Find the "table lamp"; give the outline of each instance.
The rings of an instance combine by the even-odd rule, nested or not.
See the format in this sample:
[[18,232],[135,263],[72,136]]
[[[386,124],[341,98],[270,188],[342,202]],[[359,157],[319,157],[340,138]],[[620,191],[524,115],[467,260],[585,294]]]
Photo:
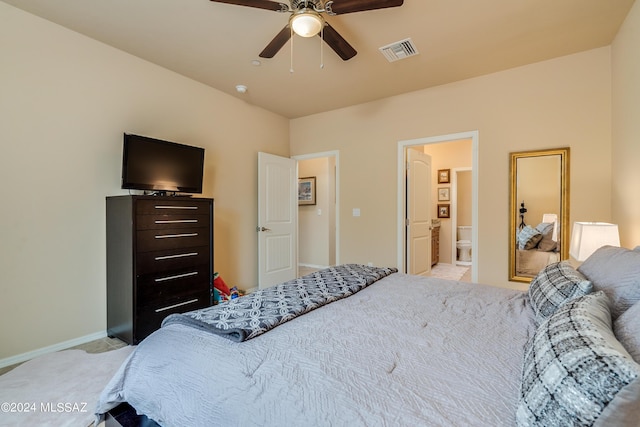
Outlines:
[[599,248],[606,245],[616,246],[620,246],[618,229],[618,225],[614,224],[599,222],[575,222],[573,227],[569,253],[575,259],[581,262],[585,260],[594,252]]

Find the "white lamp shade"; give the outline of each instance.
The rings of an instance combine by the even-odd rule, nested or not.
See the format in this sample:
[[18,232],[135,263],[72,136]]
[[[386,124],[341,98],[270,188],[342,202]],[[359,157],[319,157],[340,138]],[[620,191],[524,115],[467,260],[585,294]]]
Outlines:
[[292,16],[291,21],[291,25],[294,32],[300,36],[305,37],[310,37],[314,36],[318,34],[322,28],[323,22],[321,17],[317,13],[313,12],[305,12]]
[[578,261],[583,261],[599,248],[607,245],[616,246],[620,246],[618,227],[616,224],[597,222],[575,222],[573,227],[571,243],[569,252],[572,257]]

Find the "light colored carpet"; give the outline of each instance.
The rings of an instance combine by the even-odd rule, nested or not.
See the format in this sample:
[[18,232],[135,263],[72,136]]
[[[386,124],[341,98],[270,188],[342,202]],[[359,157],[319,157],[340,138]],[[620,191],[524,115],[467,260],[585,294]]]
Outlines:
[[80,350],[68,350],[51,353],[26,362],[0,377],[0,426],[62,426],[85,427],[93,424],[95,407],[100,393],[117,370],[135,347],[128,346],[116,350],[93,354]]
[[461,279],[469,269],[469,267],[463,266],[458,266],[450,264],[437,263],[432,269],[431,273],[432,277],[435,277],[445,279],[455,280],[457,281]]

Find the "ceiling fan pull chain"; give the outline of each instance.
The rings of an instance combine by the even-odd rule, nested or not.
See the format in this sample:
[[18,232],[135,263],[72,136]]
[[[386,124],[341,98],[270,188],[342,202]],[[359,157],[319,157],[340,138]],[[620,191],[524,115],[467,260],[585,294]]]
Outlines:
[[293,29],[291,26],[291,36],[290,41],[291,39],[290,48],[290,70],[289,70],[291,74],[294,72],[293,63],[293,54],[294,34]]
[[321,29],[320,45],[320,68],[323,69],[324,67],[323,56],[324,36],[324,24]]

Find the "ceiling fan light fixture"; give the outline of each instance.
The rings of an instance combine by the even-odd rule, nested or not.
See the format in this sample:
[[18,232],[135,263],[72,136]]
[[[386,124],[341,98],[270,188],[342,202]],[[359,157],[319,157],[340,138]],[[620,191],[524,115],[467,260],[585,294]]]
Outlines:
[[302,37],[312,37],[318,34],[321,30],[324,23],[323,19],[320,14],[310,9],[306,8],[291,16],[290,23],[291,27],[296,34]]

